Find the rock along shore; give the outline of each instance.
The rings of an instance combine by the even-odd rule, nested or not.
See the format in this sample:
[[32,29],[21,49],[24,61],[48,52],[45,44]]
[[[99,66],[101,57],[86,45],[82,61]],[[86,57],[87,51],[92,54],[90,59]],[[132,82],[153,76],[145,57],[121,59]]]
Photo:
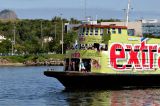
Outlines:
[[49,59],[44,61],[40,61],[36,60],[37,61],[27,61],[23,63],[14,63],[9,61],[5,59],[0,59],[0,66],[63,66],[64,65],[64,61],[63,60],[55,59]]

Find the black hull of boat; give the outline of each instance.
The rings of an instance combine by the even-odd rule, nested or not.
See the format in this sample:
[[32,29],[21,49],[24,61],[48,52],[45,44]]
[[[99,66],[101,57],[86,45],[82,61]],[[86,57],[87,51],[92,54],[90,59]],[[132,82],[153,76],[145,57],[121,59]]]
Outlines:
[[67,89],[107,89],[105,88],[112,89],[129,88],[147,88],[156,87],[160,87],[160,74],[113,74],[95,73],[90,73],[72,72],[63,72],[49,71],[45,71],[44,74],[45,75],[49,77],[53,77],[58,79],[66,88]]

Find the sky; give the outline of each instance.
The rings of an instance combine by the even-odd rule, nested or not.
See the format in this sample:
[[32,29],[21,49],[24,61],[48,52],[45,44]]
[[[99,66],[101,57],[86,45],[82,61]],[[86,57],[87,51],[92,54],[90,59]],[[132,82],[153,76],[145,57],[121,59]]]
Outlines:
[[[128,0],[6,0],[0,0],[0,10],[6,9],[10,9],[15,10],[19,18],[41,18],[50,19],[55,16],[62,14],[63,14],[63,17],[68,18],[74,17],[76,18],[80,18],[84,17],[85,3],[85,1],[86,1],[86,7],[87,15],[94,17],[98,16],[98,18],[117,18],[122,19],[124,18],[124,14],[123,9],[128,7],[127,6]],[[160,0],[131,0],[131,8],[133,8],[130,13],[130,19],[149,18],[159,18],[160,20],[160,8],[159,3],[160,5]]]

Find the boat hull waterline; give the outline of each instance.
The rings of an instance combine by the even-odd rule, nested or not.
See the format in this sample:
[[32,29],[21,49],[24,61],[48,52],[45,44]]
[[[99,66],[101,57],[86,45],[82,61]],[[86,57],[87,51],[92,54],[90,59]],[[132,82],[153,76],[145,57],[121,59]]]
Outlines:
[[44,74],[45,75],[49,77],[53,77],[57,79],[63,84],[66,89],[102,89],[107,88],[112,89],[124,88],[129,87],[143,88],[160,87],[160,74],[117,74],[99,73],[77,72],[71,71],[67,72],[49,71],[45,71]]

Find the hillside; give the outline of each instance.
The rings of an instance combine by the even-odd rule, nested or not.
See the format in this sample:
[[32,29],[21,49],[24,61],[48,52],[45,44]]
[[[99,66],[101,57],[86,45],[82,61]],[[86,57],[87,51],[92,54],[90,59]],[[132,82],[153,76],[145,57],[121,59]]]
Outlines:
[[2,10],[0,13],[0,19],[17,19],[18,18],[15,12],[11,10],[5,9],[6,10]]

